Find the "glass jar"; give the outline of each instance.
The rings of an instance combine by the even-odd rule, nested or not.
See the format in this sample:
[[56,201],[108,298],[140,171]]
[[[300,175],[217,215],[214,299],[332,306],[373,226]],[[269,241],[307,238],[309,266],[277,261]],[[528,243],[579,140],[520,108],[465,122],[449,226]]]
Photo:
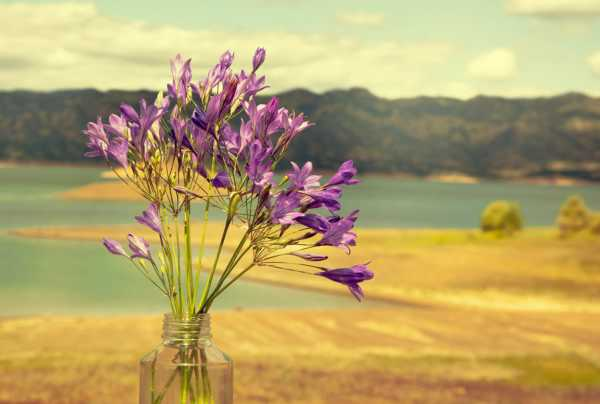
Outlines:
[[209,314],[202,314],[189,320],[176,319],[170,314],[166,314],[164,319],[162,343],[151,352],[144,356],[140,362],[140,404],[233,404],[233,363],[230,358],[215,346],[211,338]]

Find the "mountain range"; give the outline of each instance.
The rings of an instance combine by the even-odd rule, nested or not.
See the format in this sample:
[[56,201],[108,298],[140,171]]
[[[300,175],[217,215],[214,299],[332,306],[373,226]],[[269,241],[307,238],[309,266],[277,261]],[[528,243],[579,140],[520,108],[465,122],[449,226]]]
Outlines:
[[[311,160],[321,169],[335,169],[340,161],[352,158],[362,172],[400,173],[423,176],[450,172],[490,178],[546,177],[563,176],[600,181],[600,99],[576,93],[540,98],[509,98],[480,96],[467,100],[439,97],[417,97],[390,100],[378,97],[361,87],[347,90],[335,90],[320,94],[301,89],[293,90],[277,95],[284,106],[306,114],[316,124],[295,140],[289,154],[290,160],[301,162]],[[142,98],[154,100],[154,91],[99,91],[90,89],[47,92],[16,91],[0,92],[0,160],[20,161],[82,162],[86,143],[81,131],[87,122],[116,111],[121,102],[136,104]]]

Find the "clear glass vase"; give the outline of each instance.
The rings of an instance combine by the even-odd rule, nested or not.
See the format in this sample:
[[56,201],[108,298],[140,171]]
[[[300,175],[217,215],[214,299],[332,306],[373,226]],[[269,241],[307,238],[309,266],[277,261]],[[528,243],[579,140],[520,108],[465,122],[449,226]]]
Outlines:
[[211,338],[209,314],[203,314],[189,320],[175,319],[171,314],[167,314],[164,319],[163,340],[159,346],[140,360],[140,387],[139,404],[233,404],[233,364],[229,357],[215,346]]

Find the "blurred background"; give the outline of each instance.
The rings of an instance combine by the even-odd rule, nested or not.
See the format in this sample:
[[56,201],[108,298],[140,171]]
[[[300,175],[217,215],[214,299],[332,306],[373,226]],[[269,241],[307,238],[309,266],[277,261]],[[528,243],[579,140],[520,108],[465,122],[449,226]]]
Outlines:
[[364,286],[367,298],[361,305],[338,286],[287,273],[257,270],[225,294],[214,315],[214,338],[236,361],[236,403],[600,403],[600,0],[480,0],[433,1],[352,0],[138,1],[0,1],[0,383],[0,404],[133,403],[137,400],[137,359],[160,340],[161,313],[168,309],[165,300],[126,263],[107,254],[99,242],[103,236],[123,237],[145,204],[101,167],[83,159],[85,123],[118,110],[120,102],[135,104],[143,97],[151,101],[170,79],[168,60],[178,53],[191,58],[195,80],[203,76],[227,48],[236,53],[235,69],[248,68],[258,45],[268,50],[264,70],[270,87],[260,101],[276,95],[284,106],[306,114],[316,125],[305,132],[290,149],[290,161],[311,161],[327,175],[344,160],[354,159],[363,184],[348,189],[343,199],[347,209],[360,209],[358,246],[352,256],[334,256],[339,266],[371,260],[376,277]]

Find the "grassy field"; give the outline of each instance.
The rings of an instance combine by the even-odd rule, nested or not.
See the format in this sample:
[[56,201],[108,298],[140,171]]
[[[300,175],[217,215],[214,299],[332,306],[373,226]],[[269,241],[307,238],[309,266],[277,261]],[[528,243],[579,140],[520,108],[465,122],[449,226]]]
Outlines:
[[[236,403],[349,404],[433,403],[438,404],[478,403],[509,404],[600,403],[600,240],[587,235],[561,241],[553,228],[528,229],[511,239],[494,239],[475,230],[431,230],[359,229],[359,245],[349,257],[340,251],[331,258],[334,267],[372,260],[376,278],[363,286],[368,299],[381,299],[392,303],[384,308],[310,311],[231,311],[214,313],[214,333],[217,343],[236,360]],[[41,317],[0,319],[0,404],[136,403],[137,359],[159,340],[161,320],[158,316],[115,317]],[[11,231],[17,236],[62,239],[98,240],[105,236],[121,239],[132,230],[156,242],[153,234],[136,225],[107,227],[33,228]],[[256,280],[346,294],[345,288],[320,278],[256,267],[247,276]],[[215,245],[221,229],[218,223],[209,223],[208,244]],[[227,246],[230,250],[242,229],[236,228]],[[78,197],[95,190],[78,189]]]

